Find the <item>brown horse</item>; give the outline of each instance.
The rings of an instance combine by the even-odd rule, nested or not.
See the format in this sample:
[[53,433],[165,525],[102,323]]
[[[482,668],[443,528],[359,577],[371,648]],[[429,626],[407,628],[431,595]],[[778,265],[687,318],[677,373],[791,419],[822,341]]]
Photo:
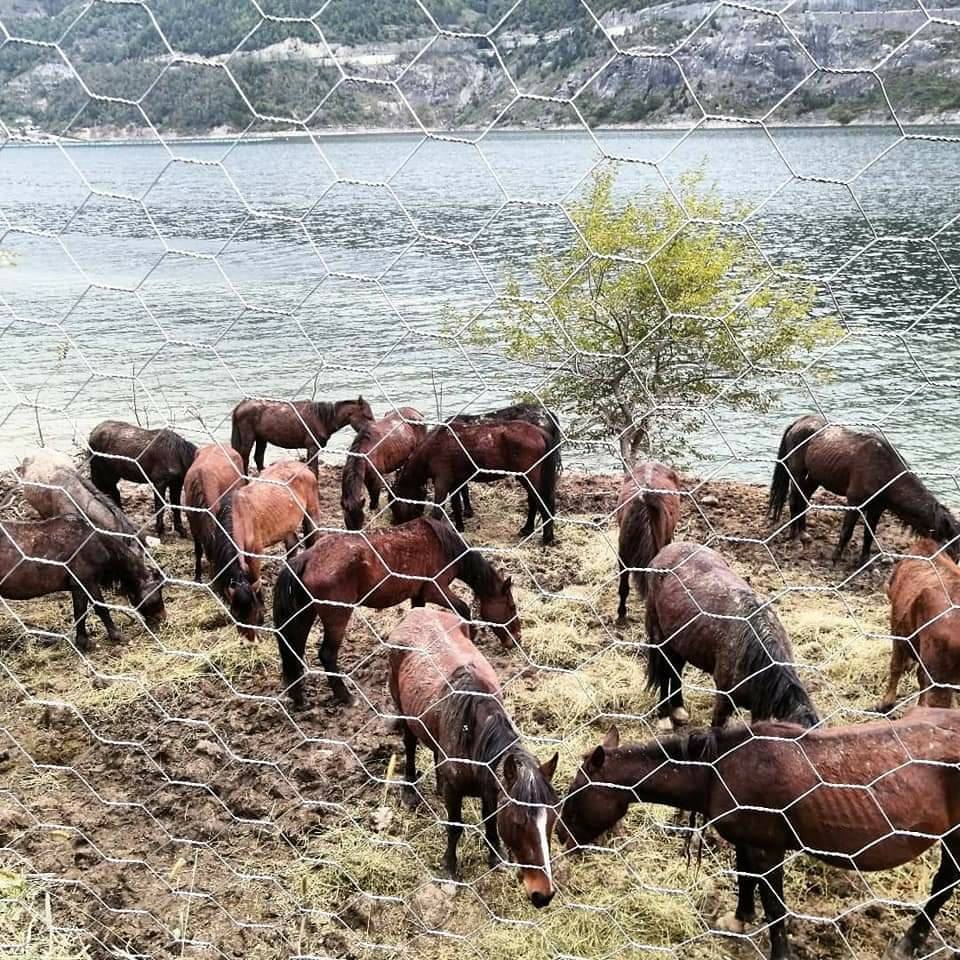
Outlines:
[[163,514],[165,498],[169,490],[173,525],[178,534],[185,536],[179,505],[184,478],[197,452],[196,446],[169,429],[148,430],[135,425],[118,421],[104,421],[93,429],[89,437],[91,479],[96,487],[105,493],[120,507],[121,501],[117,484],[121,479],[140,484],[148,484],[153,488],[156,517],[156,532],[159,537],[163,532]]
[[[470,424],[482,422],[497,422],[501,423],[513,420],[522,420],[540,427],[550,436],[553,448],[557,448],[557,470],[562,469],[560,451],[563,439],[557,415],[547,407],[539,403],[520,403],[478,414],[460,414],[449,419],[446,423],[457,424]],[[463,516],[468,519],[474,516],[473,510],[469,495],[469,484],[465,484],[453,495],[453,499],[459,499]]]
[[955,693],[960,689],[960,567],[942,552],[942,548],[931,540],[923,538],[910,548],[909,555],[896,563],[886,585],[886,591],[891,603],[891,634],[893,638],[889,683],[879,710],[886,712],[895,706],[900,679],[911,663],[916,663],[920,690],[919,705],[933,707],[952,707]]
[[120,641],[120,633],[106,606],[102,590],[115,584],[152,628],[166,619],[161,589],[163,576],[145,564],[138,544],[120,536],[96,531],[84,520],[74,515],[34,522],[3,521],[0,525],[0,597],[9,600],[28,600],[59,592],[68,592],[72,595],[77,648],[85,652],[92,647],[85,623],[90,603],[103,623],[111,643]]
[[935,918],[960,878],[960,711],[916,708],[901,719],[812,730],[795,725],[772,722],[698,732],[620,748],[615,727],[600,746],[585,756],[561,808],[557,834],[566,846],[590,845],[624,815],[630,802],[666,804],[702,815],[735,848],[739,899],[735,913],[719,918],[717,929],[742,934],[754,918],[755,895],[758,885],[770,934],[770,960],[787,960],[791,955],[784,919],[783,866],[787,851],[801,850],[831,865],[857,871],[886,870],[911,862],[940,840],[943,854],[930,897],[904,936],[889,947],[885,956],[891,960],[909,960],[921,953]]
[[324,536],[314,546],[287,563],[278,578],[274,593],[273,612],[285,685],[298,709],[304,705],[303,679],[305,667],[304,656],[309,631],[318,616],[324,626],[319,656],[336,699],[346,704],[352,701],[338,668],[338,650],[357,605],[380,610],[411,600],[415,607],[431,602],[453,610],[464,620],[471,620],[470,607],[449,587],[455,578],[469,585],[479,601],[479,617],[508,647],[521,639],[510,577],[505,580],[479,552],[470,549],[445,519],[416,519],[397,527],[354,533],[337,533]]
[[812,496],[820,486],[848,500],[840,536],[833,558],[838,563],[852,536],[858,519],[863,519],[865,533],[859,563],[866,564],[883,511],[888,510],[919,536],[931,538],[947,545],[948,551],[956,560],[960,549],[960,525],[951,513],[913,473],[890,442],[876,433],[855,431],[845,427],[827,424],[821,416],[800,417],[786,429],[782,439],[769,493],[768,517],[773,522],[777,522],[789,497],[791,518],[790,537],[795,539],[806,527],[806,517]]
[[405,798],[410,805],[416,804],[416,753],[418,741],[433,751],[438,788],[446,807],[447,844],[443,864],[448,877],[457,879],[457,845],[463,832],[462,803],[464,797],[479,797],[491,869],[504,862],[501,838],[518,868],[525,891],[534,907],[544,908],[554,896],[549,843],[556,819],[557,797],[551,785],[559,755],[542,764],[525,747],[505,710],[498,678],[489,662],[470,640],[468,629],[457,616],[446,611],[424,608],[411,610],[389,636],[390,658],[390,689],[403,730],[405,750]]
[[341,502],[346,530],[362,529],[364,518],[364,486],[368,492],[371,510],[378,510],[385,477],[402,467],[412,452],[425,439],[427,428],[421,412],[411,407],[401,407],[382,418],[362,427],[358,432],[342,471],[342,495]]
[[[434,428],[403,466],[394,485],[394,500],[391,505],[394,522],[399,523],[424,514],[427,482],[432,480],[435,503],[439,505],[469,482],[493,483],[513,474],[527,491],[528,503],[527,519],[519,534],[525,537],[533,534],[538,511],[544,520],[542,537],[544,545],[553,543],[556,481],[559,464],[559,448],[542,428],[524,421],[515,420],[506,422],[448,423]],[[461,497],[452,498],[453,519],[457,530],[464,530]]]
[[306,400],[281,401],[246,399],[235,407],[232,416],[232,445],[241,455],[244,473],[249,472],[249,457],[252,449],[258,470],[263,471],[265,450],[268,443],[287,449],[306,449],[307,461],[314,473],[318,472],[318,450],[326,445],[332,434],[349,424],[357,431],[375,418],[369,405],[361,396],[356,400],[345,400],[334,402],[318,402]]
[[201,563],[204,551],[211,557],[214,519],[221,505],[222,499],[236,488],[247,483],[240,455],[234,450],[215,442],[200,448],[193,463],[185,476],[183,491],[184,506],[188,508],[188,521],[194,542],[195,558],[195,581],[200,582],[202,578]]
[[267,548],[282,542],[290,555],[302,542],[297,530],[302,530],[303,544],[308,547],[315,541],[320,519],[320,508],[316,477],[306,464],[287,460],[272,464],[248,484],[238,487],[223,497],[213,527],[211,547],[215,572],[212,583],[215,590],[226,598],[240,634],[252,639],[255,635],[255,627],[263,624],[263,602],[261,566]]
[[643,461],[633,464],[623,481],[616,513],[619,530],[618,560],[619,582],[618,624],[625,625],[631,574],[640,598],[646,597],[646,580],[643,573],[660,550],[672,541],[680,510],[679,479],[674,470],[657,461]]
[[682,669],[687,662],[712,675],[716,692],[711,724],[722,727],[737,706],[751,711],[753,720],[780,719],[812,727],[819,719],[815,709],[794,668],[792,648],[788,636],[770,604],[761,602],[746,582],[733,572],[718,552],[694,543],[676,542],[662,549],[650,563],[646,617],[648,641],[648,688],[660,690],[658,709],[660,729],[669,729],[672,721],[683,724],[688,718],[682,702]]

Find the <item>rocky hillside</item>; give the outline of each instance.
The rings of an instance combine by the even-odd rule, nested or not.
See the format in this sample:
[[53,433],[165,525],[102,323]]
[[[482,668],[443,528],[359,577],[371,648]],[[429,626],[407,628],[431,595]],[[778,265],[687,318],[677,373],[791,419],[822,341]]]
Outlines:
[[[419,122],[436,129],[472,126],[541,126],[579,122],[578,113],[593,125],[676,123],[705,116],[767,117],[777,122],[890,122],[890,105],[901,120],[927,123],[960,117],[960,30],[929,21],[919,8],[897,0],[800,0],[780,17],[707,3],[594,0],[588,5],[575,0],[479,0],[425,0],[430,16],[413,0],[332,0],[311,20],[319,0],[262,0],[266,21],[249,0],[146,0],[141,4],[87,4],[87,0],[0,0],[0,22],[13,39],[0,46],[0,119],[11,133],[128,134],[152,124],[160,131],[193,134],[256,127],[268,131],[297,124],[320,130],[369,127],[411,128]],[[959,10],[930,9],[930,15],[958,19]],[[517,94],[534,94],[538,99],[516,101]]]

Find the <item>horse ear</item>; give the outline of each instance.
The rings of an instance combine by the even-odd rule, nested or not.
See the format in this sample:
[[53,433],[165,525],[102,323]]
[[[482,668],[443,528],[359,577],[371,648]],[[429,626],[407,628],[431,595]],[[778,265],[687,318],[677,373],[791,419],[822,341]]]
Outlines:
[[605,750],[603,745],[598,745],[590,756],[587,763],[588,768],[594,770],[599,770],[603,765],[605,761]]
[[540,765],[540,771],[548,782],[552,781],[558,762],[559,757],[558,752],[555,752],[553,756],[547,761]]
[[602,742],[605,749],[615,749],[619,746],[620,738],[619,732],[617,726],[613,725],[607,733]]
[[512,789],[516,781],[518,773],[516,760],[513,754],[509,754],[505,759],[503,765],[503,775],[504,783],[508,791]]

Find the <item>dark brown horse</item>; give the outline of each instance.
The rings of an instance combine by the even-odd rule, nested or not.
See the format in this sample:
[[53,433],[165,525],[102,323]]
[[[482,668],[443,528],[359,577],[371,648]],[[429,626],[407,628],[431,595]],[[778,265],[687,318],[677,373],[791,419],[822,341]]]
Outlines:
[[[513,420],[522,420],[540,427],[551,437],[552,447],[557,448],[557,465],[558,473],[562,468],[560,453],[563,440],[557,415],[547,407],[539,403],[520,403],[478,414],[460,414],[451,418],[446,422],[454,424],[469,424],[483,422],[505,422]],[[453,495],[454,499],[459,498],[463,516],[468,519],[474,516],[473,510],[469,495],[469,484],[465,484]]]
[[793,666],[793,654],[789,638],[770,604],[761,602],[746,582],[733,572],[719,553],[694,543],[676,542],[662,549],[650,563],[646,617],[648,641],[648,688],[660,691],[658,710],[661,730],[687,721],[682,692],[682,670],[687,662],[712,675],[716,693],[711,724],[722,727],[737,706],[751,711],[753,720],[773,719],[786,720],[810,726],[818,722],[817,713]]
[[309,631],[318,617],[324,626],[319,656],[336,699],[347,704],[352,700],[338,669],[338,650],[357,605],[381,610],[411,600],[416,607],[433,602],[456,612],[463,620],[471,620],[470,607],[449,587],[456,578],[470,586],[479,602],[479,616],[507,646],[519,641],[520,631],[510,578],[504,579],[480,553],[469,548],[445,519],[415,519],[398,527],[322,536],[314,546],[287,563],[276,582],[273,610],[285,686],[297,707],[303,707],[304,654]]
[[941,862],[928,900],[904,936],[890,946],[885,956],[891,960],[908,960],[921,954],[937,913],[952,894],[960,874],[960,711],[917,708],[900,720],[809,730],[796,725],[772,722],[698,732],[620,748],[615,727],[600,746],[586,755],[563,802],[557,832],[565,846],[589,845],[615,824],[633,802],[666,804],[702,815],[735,848],[739,898],[735,913],[719,918],[717,929],[742,934],[753,919],[757,886],[769,926],[771,960],[787,960],[791,955],[785,924],[786,908],[783,889],[784,858],[790,850],[802,850],[831,865],[857,871],[887,870],[914,860],[940,840]]
[[[394,485],[394,500],[391,505],[394,522],[403,522],[424,513],[428,480],[433,482],[435,504],[442,504],[451,493],[461,490],[467,482],[493,483],[515,475],[528,494],[527,519],[519,534],[525,537],[533,533],[538,512],[543,518],[543,544],[551,544],[554,538],[555,495],[560,449],[543,429],[525,421],[515,420],[506,422],[448,423],[434,428],[403,466]],[[457,530],[464,530],[461,498],[452,497],[453,520]]]
[[297,461],[286,460],[273,463],[248,484],[236,488],[224,496],[212,527],[213,587],[222,596],[226,598],[240,634],[250,639],[255,637],[255,627],[263,623],[262,561],[269,547],[282,542],[289,556],[302,544],[309,546],[315,541],[320,519],[320,509],[316,477],[307,465]]
[[803,416],[789,426],[783,435],[769,493],[768,517],[777,523],[788,498],[791,512],[790,537],[795,539],[806,527],[806,518],[811,498],[820,486],[847,499],[840,537],[832,559],[838,563],[853,534],[858,518],[864,521],[864,536],[860,564],[867,561],[882,514],[888,510],[920,537],[928,537],[946,545],[955,560],[960,549],[960,524],[910,469],[890,442],[880,435],[827,424],[823,417]]
[[411,454],[426,436],[427,428],[421,412],[411,407],[401,407],[382,418],[362,427],[352,445],[342,472],[342,495],[341,502],[346,530],[362,529],[364,518],[364,486],[368,494],[371,510],[378,510],[385,477],[401,468]]
[[372,422],[374,418],[370,405],[361,396],[354,400],[331,402],[302,400],[282,401],[247,399],[236,406],[232,415],[232,445],[242,456],[244,473],[249,472],[249,457],[252,449],[258,470],[263,471],[265,450],[268,443],[287,449],[306,449],[307,461],[314,473],[318,472],[318,449],[325,447],[332,434],[349,424],[359,431],[365,423]]
[[885,587],[891,604],[891,633],[893,640],[888,687],[879,709],[885,713],[895,706],[901,675],[916,662],[921,706],[952,707],[955,693],[960,692],[960,567],[932,540],[922,539],[910,548],[909,555],[896,563]]
[[195,550],[195,581],[200,582],[202,578],[201,562],[205,551],[211,557],[214,519],[222,504],[223,497],[238,487],[246,484],[241,457],[234,449],[215,443],[200,448],[185,477],[183,491],[183,505],[189,509],[187,515]]
[[390,635],[390,689],[403,730],[405,750],[405,798],[412,806],[416,801],[416,753],[418,741],[433,752],[438,789],[446,807],[447,844],[443,864],[448,877],[457,879],[457,846],[463,831],[462,798],[479,797],[491,869],[504,862],[501,840],[505,843],[529,899],[536,908],[546,907],[554,895],[550,850],[558,800],[551,784],[559,755],[542,764],[524,746],[504,707],[498,677],[489,662],[470,640],[468,630],[458,616],[442,610],[424,608],[411,610]]
[[135,425],[118,421],[104,421],[93,429],[89,437],[91,479],[97,488],[107,494],[120,507],[121,501],[117,484],[121,479],[140,484],[149,484],[153,490],[156,515],[156,532],[159,537],[163,532],[163,515],[165,499],[169,490],[173,526],[181,536],[185,536],[180,509],[181,492],[185,476],[196,454],[196,446],[169,429],[148,430]]
[[120,641],[120,633],[106,606],[102,590],[115,584],[152,628],[166,619],[161,589],[163,576],[145,564],[139,544],[124,537],[95,531],[87,522],[75,515],[36,522],[0,522],[0,597],[9,600],[28,600],[59,592],[68,592],[72,595],[77,648],[84,651],[92,647],[85,623],[90,603],[106,628],[111,643]]
[[646,580],[644,572],[658,552],[672,541],[680,510],[679,477],[670,467],[655,461],[643,461],[633,464],[623,481],[616,513],[619,530],[618,560],[619,582],[618,624],[625,624],[631,575],[640,598],[646,597]]

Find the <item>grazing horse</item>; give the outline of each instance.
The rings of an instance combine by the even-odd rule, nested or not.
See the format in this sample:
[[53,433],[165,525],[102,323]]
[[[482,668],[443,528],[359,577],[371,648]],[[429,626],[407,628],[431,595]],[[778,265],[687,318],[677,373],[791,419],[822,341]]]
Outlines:
[[205,550],[209,560],[212,553],[214,519],[220,508],[224,497],[238,487],[246,484],[241,457],[234,449],[215,443],[200,448],[193,463],[185,476],[183,491],[184,506],[189,508],[187,516],[194,543],[195,559],[195,581],[200,582],[202,578],[201,562]]
[[38,448],[25,456],[16,471],[19,478],[24,498],[30,503],[41,517],[47,519],[62,516],[80,516],[98,531],[118,534],[148,545],[153,538],[142,537],[141,533],[119,508],[78,471],[72,458],[66,454],[46,448]]
[[[448,496],[472,481],[491,484],[514,474],[528,494],[527,519],[519,534],[525,537],[533,533],[538,511],[543,519],[542,541],[545,545],[553,542],[556,480],[559,466],[559,448],[542,428],[524,421],[514,420],[505,422],[449,423],[434,428],[404,464],[394,485],[394,500],[391,505],[394,523],[404,522],[424,513],[427,482],[432,480],[435,503],[442,504]],[[464,530],[461,498],[453,497],[452,502],[454,524],[459,531]]]
[[342,495],[341,502],[346,530],[362,529],[364,518],[364,486],[368,492],[371,510],[378,509],[385,477],[402,467],[410,455],[426,436],[427,428],[421,412],[411,407],[402,407],[382,418],[362,427],[358,432],[342,471]]
[[683,705],[682,672],[686,662],[712,675],[716,692],[711,724],[722,727],[736,706],[751,710],[752,720],[777,719],[812,726],[819,720],[815,709],[794,668],[791,642],[770,604],[763,604],[746,582],[736,575],[717,552],[694,543],[678,542],[667,546],[654,557],[647,579],[646,629],[649,641],[647,682],[649,689],[659,689],[659,729],[670,729],[671,722],[684,723],[688,718]]
[[[446,421],[453,424],[468,424],[482,422],[506,422],[512,420],[522,420],[540,427],[551,437],[552,446],[558,450],[557,470],[562,469],[560,451],[563,438],[560,431],[559,420],[556,414],[544,405],[537,403],[520,403],[479,414],[460,414]],[[469,484],[465,483],[452,497],[459,498],[464,517],[468,519],[474,516],[473,510],[469,495]]]
[[777,522],[789,497],[791,518],[790,537],[795,539],[806,527],[806,515],[811,497],[820,486],[847,499],[848,505],[833,560],[838,563],[853,534],[858,518],[864,521],[864,538],[859,563],[866,563],[883,511],[888,510],[920,537],[928,537],[946,545],[949,553],[956,559],[960,550],[960,523],[908,467],[899,453],[887,439],[875,433],[855,431],[846,427],[828,424],[822,417],[810,415],[799,418],[787,428],[781,440],[769,494],[768,517],[773,522]]
[[889,683],[879,710],[886,713],[895,705],[900,679],[911,663],[916,663],[921,706],[952,707],[955,693],[960,689],[960,567],[944,553],[939,545],[928,539],[921,539],[910,548],[909,555],[896,563],[887,582],[886,591],[891,603],[891,634],[893,638]]
[[357,431],[375,418],[369,405],[361,395],[357,400],[345,400],[334,402],[318,402],[306,400],[280,401],[249,399],[243,401],[234,408],[232,416],[232,445],[241,455],[244,473],[248,473],[250,453],[254,449],[254,459],[259,471],[263,471],[265,450],[268,443],[287,449],[306,449],[307,461],[314,473],[318,472],[318,449],[325,447],[332,434],[349,424]]
[[161,589],[163,577],[145,565],[139,545],[133,546],[127,538],[95,530],[79,516],[66,516],[35,522],[3,521],[0,525],[0,597],[9,600],[28,600],[59,592],[68,592],[72,595],[77,647],[84,652],[92,648],[85,621],[91,601],[112,642],[120,642],[120,633],[105,604],[102,589],[115,584],[152,628],[166,619]]
[[338,668],[338,650],[357,605],[383,610],[409,600],[417,607],[429,602],[454,610],[463,620],[471,620],[470,608],[449,586],[455,578],[467,583],[479,601],[479,616],[507,647],[520,640],[520,627],[512,592],[512,579],[504,579],[480,553],[470,549],[445,519],[419,518],[394,528],[326,535],[284,567],[275,586],[273,612],[285,685],[298,709],[304,705],[304,655],[309,631],[318,616],[324,626],[319,655],[335,698],[344,704],[352,701]]
[[916,708],[901,719],[809,730],[793,724],[769,722],[671,736],[658,741],[620,747],[616,727],[583,761],[563,801],[557,835],[567,847],[591,844],[623,816],[631,802],[666,804],[702,815],[718,833],[735,847],[739,897],[736,911],[717,920],[717,929],[742,934],[753,919],[757,886],[769,926],[771,960],[787,960],[791,955],[785,924],[783,869],[786,851],[801,850],[833,866],[856,871],[886,870],[911,862],[940,840],[942,852],[930,897],[903,937],[888,946],[887,960],[908,960],[921,954],[937,913],[960,880],[960,711]]
[[559,755],[542,764],[525,748],[503,704],[498,678],[490,663],[470,640],[468,629],[456,615],[438,609],[412,609],[387,638],[390,649],[390,689],[403,731],[405,751],[405,799],[410,806],[416,804],[416,753],[418,741],[433,752],[438,788],[446,808],[447,844],[443,864],[448,877],[457,879],[457,845],[463,832],[462,805],[463,797],[479,797],[491,869],[504,862],[500,840],[506,844],[530,902],[539,909],[548,905],[554,895],[549,841],[556,821],[557,797],[551,785]]
[[622,483],[616,515],[619,528],[618,562],[619,580],[618,624],[625,625],[631,574],[640,598],[646,597],[646,579],[643,573],[660,550],[672,541],[680,510],[679,479],[674,470],[655,460],[634,463]]
[[196,446],[169,429],[145,429],[135,425],[118,421],[104,421],[93,429],[89,437],[91,479],[97,488],[108,495],[117,505],[122,506],[117,482],[122,479],[139,484],[150,484],[153,489],[156,515],[156,533],[162,537],[165,498],[169,489],[173,524],[176,532],[185,537],[179,505],[184,478],[197,452]]
[[263,600],[261,576],[261,563],[267,547],[283,542],[289,555],[302,543],[297,531],[302,529],[303,543],[308,547],[314,542],[320,521],[320,508],[316,477],[307,465],[300,462],[287,460],[272,464],[250,483],[236,488],[223,497],[212,528],[213,586],[228,602],[239,633],[251,639],[255,636],[254,627],[263,624]]

